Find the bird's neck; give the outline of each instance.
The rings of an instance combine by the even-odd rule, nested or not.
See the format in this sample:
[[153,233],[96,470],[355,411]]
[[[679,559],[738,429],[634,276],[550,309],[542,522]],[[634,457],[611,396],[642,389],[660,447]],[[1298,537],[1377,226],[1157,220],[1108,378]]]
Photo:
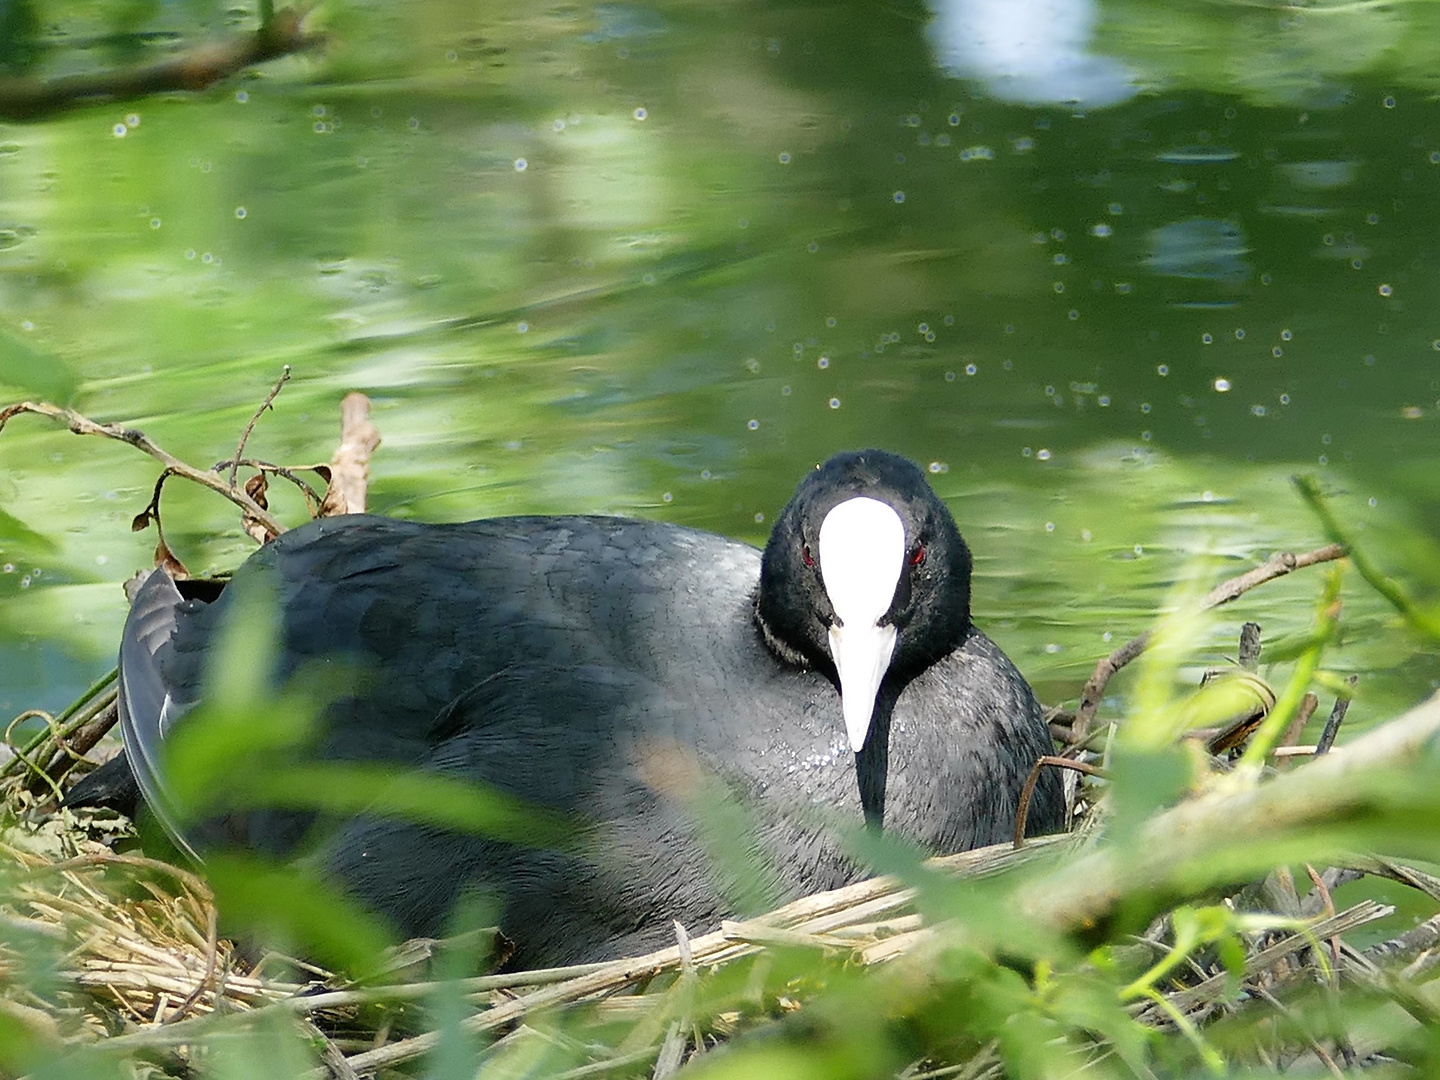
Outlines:
[[888,769],[890,721],[898,692],[882,685],[866,742],[855,756],[857,782],[865,821],[868,827],[878,831],[883,829]]

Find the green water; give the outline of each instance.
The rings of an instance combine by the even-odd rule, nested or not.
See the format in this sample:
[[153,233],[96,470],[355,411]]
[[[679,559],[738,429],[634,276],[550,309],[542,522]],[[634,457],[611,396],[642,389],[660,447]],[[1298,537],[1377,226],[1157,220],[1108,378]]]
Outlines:
[[[1420,595],[1436,586],[1440,447],[1440,5],[1275,9],[1227,4],[1109,3],[1060,46],[1059,82],[1099,89],[1085,107],[1046,102],[970,59],[977,16],[960,10],[961,58],[940,44],[945,23],[915,4],[325,4],[311,18],[329,37],[323,51],[272,62],[205,92],[94,105],[0,130],[0,399],[46,398],[137,427],[192,464],[221,460],[286,363],[294,376],[252,438],[251,453],[291,464],[329,459],[343,393],[365,390],[385,441],[373,464],[372,509],[435,521],[520,512],[620,512],[681,522],[757,541],[805,468],[839,447],[885,445],[928,465],[977,554],[976,614],[1051,702],[1071,698],[1098,657],[1148,625],[1180,579],[1222,580],[1277,550],[1314,548],[1325,539],[1288,484],[1294,472],[1314,473],[1387,569]],[[125,607],[118,583],[150,561],[154,533],[130,533],[159,468],[132,450],[20,416],[0,436],[0,714],[61,705],[109,664]],[[40,3],[40,37],[13,32],[1,59],[40,75],[136,63],[254,23],[244,7]],[[1440,667],[1352,572],[1333,671],[1362,674],[1357,726],[1418,700],[1440,681]],[[250,548],[228,503],[172,482],[164,508],[170,544],[193,570],[233,567]],[[1312,570],[1249,595],[1212,628],[1195,669],[1230,652],[1241,619],[1256,619],[1277,648],[1307,629],[1321,582]],[[282,517],[303,520],[299,502],[280,495]]]

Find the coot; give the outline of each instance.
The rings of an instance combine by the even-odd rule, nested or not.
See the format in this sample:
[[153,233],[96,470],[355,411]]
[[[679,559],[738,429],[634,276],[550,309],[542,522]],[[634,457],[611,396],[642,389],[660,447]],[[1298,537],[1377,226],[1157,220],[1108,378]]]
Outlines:
[[[805,477],[777,519],[765,551],[679,525],[608,517],[514,517],[438,526],[363,516],[322,519],[288,532],[250,557],[215,604],[186,601],[159,569],[141,587],[126,625],[120,653],[121,722],[127,754],[141,789],[183,847],[204,849],[214,836],[168,818],[162,738],[196,700],[234,597],[262,588],[280,605],[279,678],[328,664],[330,694],[309,756],[386,762],[488,784],[574,820],[585,842],[561,851],[369,816],[329,823],[305,848],[345,889],[410,935],[437,933],[461,892],[474,887],[493,895],[519,964],[549,964],[613,956],[671,941],[673,918],[701,932],[738,908],[841,885],[865,873],[846,853],[845,834],[866,822],[941,853],[1009,838],[1024,777],[1051,745],[1032,691],[1004,653],[970,622],[971,556],[950,514],[915,465],[891,453],[872,450],[836,455]],[[227,836],[268,852],[296,851],[311,818],[256,810],[227,822]],[[1064,824],[1060,783],[1047,773],[1029,809],[1030,832],[1054,831]],[[740,807],[746,860],[715,858],[715,807]]]

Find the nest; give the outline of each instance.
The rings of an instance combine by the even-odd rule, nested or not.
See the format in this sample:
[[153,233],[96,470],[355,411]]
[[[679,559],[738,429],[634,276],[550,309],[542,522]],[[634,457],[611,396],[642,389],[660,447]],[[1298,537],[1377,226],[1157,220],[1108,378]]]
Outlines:
[[[8,884],[0,912],[8,932],[0,956],[7,989],[3,1006],[56,1050],[108,1040],[107,1052],[169,1051],[181,1058],[213,1034],[276,1018],[308,1026],[332,1075],[345,1077],[400,1066],[434,1050],[441,1037],[437,1031],[416,1030],[414,1004],[443,987],[466,1001],[465,1032],[495,1038],[485,1057],[514,1053],[517,1043],[540,1037],[526,1021],[541,1013],[580,1009],[599,1021],[627,1023],[631,1029],[612,1054],[578,1067],[574,1075],[672,1065],[774,1014],[800,1008],[800,997],[756,993],[751,1017],[736,1009],[702,1017],[676,1008],[698,978],[776,948],[796,949],[850,965],[869,967],[892,961],[919,947],[931,935],[911,908],[914,892],[892,878],[878,878],[801,899],[754,920],[725,923],[716,931],[692,939],[677,923],[677,943],[670,948],[612,962],[437,982],[427,977],[434,953],[451,942],[409,941],[389,958],[390,980],[350,986],[338,975],[272,955],[253,963],[216,933],[217,915],[211,890],[194,873],[153,859],[112,849],[135,838],[128,821],[112,812],[48,808],[18,784],[8,792],[9,827],[0,835],[0,855]],[[1043,843],[1018,852],[1005,845],[931,861],[935,867],[960,875],[988,875],[1044,850]],[[33,981],[36,945],[58,962],[45,979]]]
[[[386,971],[362,985],[282,957],[248,958],[216,933],[216,910],[207,884],[188,870],[113,849],[134,840],[128,821],[108,811],[76,813],[52,807],[11,782],[0,854],[8,886],[0,910],[6,932],[0,958],[5,975],[0,1012],[21,1023],[49,1053],[101,1052],[179,1072],[207,1054],[224,1053],[225,1039],[278,1025],[300,1029],[319,1060],[313,1075],[345,1078],[407,1070],[443,1045],[448,1031],[434,1022],[434,1001],[447,996],[455,1007],[448,1028],[479,1041],[478,1064],[507,1065],[544,1060],[570,1063],[552,1075],[574,1078],[612,1074],[663,1077],[735,1036],[802,1009],[835,976],[890,966],[902,980],[928,973],[956,930],[946,925],[926,926],[914,909],[915,890],[884,876],[796,901],[760,917],[692,938],[677,924],[674,947],[602,964],[447,980],[435,978],[435,957],[453,942],[412,942],[394,951]],[[1345,936],[1393,910],[1367,899],[1342,911],[1323,912],[1287,932],[1259,931],[1250,936],[1242,968],[1190,960],[1160,991],[1137,997],[1127,1010],[1137,1023],[1158,1031],[1192,1031],[1245,1000],[1275,1001],[1290,987],[1335,984],[1343,970],[1393,971],[1401,948],[1407,960],[1430,955],[1414,941],[1367,952],[1346,945]],[[927,867],[960,878],[979,878],[1083,855],[1084,838],[1068,834],[1014,848],[1006,845],[930,860]],[[918,1058],[909,1079],[951,1075],[965,1064],[970,1076],[999,1074],[998,1048],[983,1044],[958,1064]],[[1179,932],[1170,916],[1125,947],[1140,968],[1166,955]],[[707,999],[702,990],[739,967],[741,991]],[[1292,884],[1273,876],[1263,886],[1300,904]],[[1316,1045],[1294,1052],[1335,1056]]]

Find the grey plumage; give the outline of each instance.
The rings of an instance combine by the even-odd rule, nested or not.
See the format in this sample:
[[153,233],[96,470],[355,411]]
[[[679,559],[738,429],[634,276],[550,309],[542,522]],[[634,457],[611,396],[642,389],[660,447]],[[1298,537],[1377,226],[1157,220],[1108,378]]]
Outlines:
[[[473,887],[494,894],[521,964],[587,959],[669,940],[671,918],[701,931],[740,909],[846,883],[864,872],[844,854],[843,832],[868,820],[931,851],[956,851],[1009,838],[1023,777],[1050,744],[1033,694],[1003,653],[968,620],[969,553],[933,530],[951,518],[910,463],[872,451],[847,457],[844,491],[918,481],[921,510],[903,515],[936,554],[903,581],[924,602],[958,566],[964,578],[939,631],[896,599],[902,644],[879,696],[871,736],[859,756],[849,750],[831,667],[812,641],[791,641],[788,661],[768,646],[755,616],[762,553],[718,536],[667,524],[601,517],[525,517],[433,526],[364,516],[321,520],[287,533],[251,557],[215,605],[184,602],[159,570],[138,595],[121,654],[126,744],[147,797],[164,806],[159,717],[167,694],[174,712],[197,698],[218,629],[242,592],[261,587],[280,601],[280,678],[326,664],[330,695],[311,755],[392,762],[485,783],[568,816],[584,831],[581,848],[559,852],[366,816],[332,825],[309,854],[365,902],[412,934],[437,932],[459,892]],[[310,821],[305,815],[258,812],[225,823],[225,836],[269,851],[291,850]],[[714,855],[713,815],[740,806],[755,844],[756,876]],[[1030,809],[1031,832],[1052,831],[1064,823],[1060,784],[1047,774]],[[786,514],[810,513],[800,495],[818,486],[828,506],[833,479],[813,474]],[[771,544],[793,547],[783,514]],[[767,571],[787,553],[766,554]],[[217,841],[202,829],[197,847]]]

